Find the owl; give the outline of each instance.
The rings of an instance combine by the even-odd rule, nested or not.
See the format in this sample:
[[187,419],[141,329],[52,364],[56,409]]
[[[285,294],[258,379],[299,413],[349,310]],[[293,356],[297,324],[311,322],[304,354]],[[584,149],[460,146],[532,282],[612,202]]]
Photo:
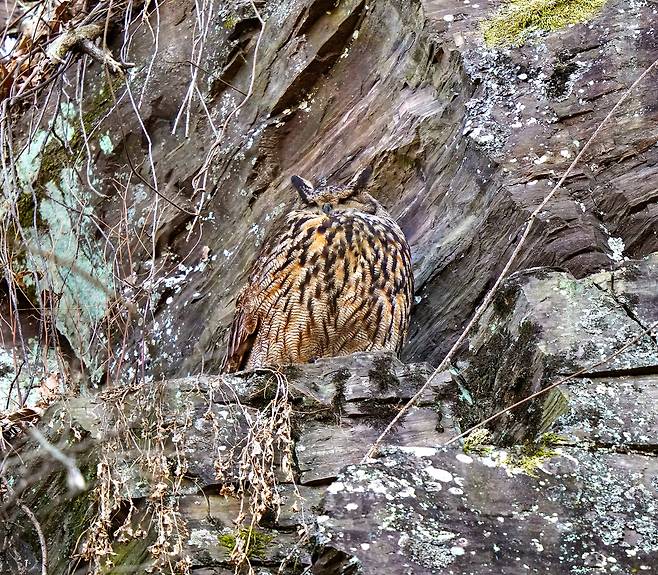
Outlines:
[[225,359],[222,370],[228,372],[311,362],[318,358],[348,355],[355,352],[381,350],[399,352],[407,334],[413,293],[413,280],[410,250],[402,230],[381,204],[365,191],[372,169],[364,168],[348,185],[329,185],[323,181],[315,185],[299,176],[292,176],[291,182],[298,194],[295,206],[274,225],[252,267],[247,284],[238,296]]

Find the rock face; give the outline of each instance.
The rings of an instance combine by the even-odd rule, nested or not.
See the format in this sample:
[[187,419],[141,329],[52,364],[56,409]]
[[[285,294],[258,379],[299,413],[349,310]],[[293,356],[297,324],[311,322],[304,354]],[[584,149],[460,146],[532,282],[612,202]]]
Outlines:
[[348,565],[358,565],[363,573],[398,573],[421,574],[446,573],[590,573],[603,572],[630,573],[653,569],[658,561],[658,538],[656,504],[658,497],[655,480],[658,469],[656,458],[629,454],[604,454],[576,448],[562,448],[560,453],[541,468],[540,479],[511,473],[490,459],[501,455],[494,451],[487,457],[470,457],[452,450],[415,457],[408,454],[391,452],[372,465],[348,467],[329,488],[319,520],[320,541],[324,542],[313,567],[314,574],[360,572]]
[[[658,320],[658,145],[655,74],[647,77],[599,135],[538,221],[513,271],[446,374],[438,374],[370,462],[361,460],[388,423],[427,380],[502,268],[530,212],[540,203],[627,87],[658,57],[655,3],[607,1],[589,22],[531,36],[522,46],[486,47],[480,21],[491,16],[478,4],[446,1],[285,0],[220,6],[213,2],[130,3],[130,12],[93,10],[88,20],[108,21],[108,45],[116,57],[135,64],[124,80],[73,54],[30,110],[10,99],[3,102],[4,199],[0,205],[3,277],[0,368],[2,406],[35,402],[37,386],[66,396],[50,408],[37,432],[13,438],[0,463],[0,571],[11,573],[58,573],[166,571],[203,575],[233,573],[236,559],[260,573],[567,573],[577,575],[650,572],[658,567],[657,501],[658,347],[652,324]],[[417,291],[410,336],[401,358],[366,354],[292,367],[280,375],[267,371],[217,377],[236,295],[269,226],[292,202],[290,174],[346,180],[366,163],[375,168],[371,191],[397,219],[411,243]],[[461,443],[442,444],[484,419],[577,371],[581,374],[499,417]],[[600,362],[635,337],[636,342],[605,363]]]
[[[49,441],[77,464],[87,482],[87,490],[72,493],[67,488],[67,469],[52,459],[43,444],[30,440],[5,462],[3,473],[9,483],[8,515],[0,533],[0,566],[3,572],[38,572],[41,552],[33,527],[15,504],[16,498],[34,511],[48,542],[48,573],[68,573],[74,557],[80,570],[112,563],[117,572],[143,573],[153,563],[159,571],[173,564],[196,573],[233,573],[229,555],[246,532],[254,535],[246,557],[262,573],[274,573],[281,564],[285,573],[296,573],[309,566],[315,511],[325,490],[346,463],[358,463],[396,409],[410,398],[427,379],[428,369],[424,364],[404,365],[389,355],[358,354],[349,358],[335,358],[289,370],[286,377],[293,414],[276,420],[270,434],[261,433],[274,413],[272,405],[277,392],[273,377],[268,373],[215,377],[202,376],[108,392],[94,399],[80,398],[58,404],[50,410],[42,427]],[[432,445],[446,438],[436,430],[442,414],[430,391],[387,441],[403,446]],[[246,484],[256,485],[267,493],[267,509],[259,526],[251,529],[234,525],[242,510],[247,513],[255,499],[239,497]],[[438,388],[448,385],[447,378],[438,378]],[[278,452],[270,451],[268,441]]]
[[[357,564],[363,573],[626,573],[649,572],[658,566],[658,462],[656,458],[658,363],[655,335],[641,335],[652,323],[654,292],[643,287],[656,276],[656,255],[645,260],[627,263],[618,270],[578,280],[562,272],[542,269],[515,274],[483,317],[480,329],[472,336],[468,350],[459,358],[451,409],[464,428],[574,372],[586,368],[581,376],[487,424],[491,434],[480,442],[468,438],[460,449],[385,449],[383,456],[371,464],[348,466],[328,488],[318,522],[319,534],[313,573],[353,573]],[[633,337],[640,336],[637,344],[603,365],[594,365]],[[509,448],[484,445],[492,440]],[[618,308],[625,301],[626,313]]]
[[[501,406],[508,406],[538,391],[553,379],[581,370],[583,377],[598,381],[610,375],[645,381],[647,373],[655,375],[658,358],[655,330],[645,333],[656,321],[656,291],[646,286],[656,283],[658,258],[655,254],[642,261],[629,261],[613,272],[604,272],[579,280],[567,273],[540,269],[521,272],[509,279],[481,320],[479,329],[471,336],[468,351],[462,354],[457,364],[460,381],[472,399],[462,404],[460,414],[464,423],[471,425],[491,415]],[[501,441],[521,441],[542,434],[564,407],[563,393],[558,389],[520,409],[521,421],[513,410],[492,424]],[[602,360],[624,347],[625,343],[637,338],[636,342],[607,362],[597,365]],[[621,401],[635,402],[632,392]],[[534,413],[532,423],[527,418],[527,411]],[[645,401],[650,401],[651,391]]]
[[[524,218],[550,189],[626,87],[658,56],[652,31],[658,23],[650,2],[622,9],[610,0],[590,22],[540,36],[516,48],[486,48],[479,26],[482,10],[455,2],[346,1],[292,0],[261,5],[263,27],[248,4],[236,9],[213,6],[198,14],[190,1],[167,4],[130,24],[130,43],[123,46],[123,21],[116,13],[109,39],[112,51],[135,63],[127,82],[111,81],[91,62],[81,73],[83,90],[44,102],[46,112],[32,123],[32,144],[19,155],[15,180],[21,214],[4,213],[5,220],[18,219],[25,238],[57,260],[32,251],[12,259],[12,275],[26,279],[22,291],[35,306],[47,299],[63,351],[81,360],[85,377],[97,382],[183,376],[220,367],[235,296],[268,227],[291,203],[290,174],[346,179],[365,163],[375,167],[371,192],[388,207],[409,238],[413,254],[417,301],[404,360],[437,363],[467,320],[517,238]],[[655,186],[658,127],[651,80],[647,79],[603,130],[542,216],[517,265],[521,268],[543,265],[562,266],[577,278],[607,268],[625,257],[640,257],[658,250]],[[18,142],[28,129],[27,117],[16,126]],[[127,358],[137,360],[141,368],[126,369]],[[156,53],[151,30],[158,30]]]

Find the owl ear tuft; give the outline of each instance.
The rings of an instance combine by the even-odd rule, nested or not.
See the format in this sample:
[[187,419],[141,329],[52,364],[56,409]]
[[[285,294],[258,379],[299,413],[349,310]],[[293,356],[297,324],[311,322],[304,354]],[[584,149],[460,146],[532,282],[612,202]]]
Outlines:
[[294,174],[291,178],[291,182],[300,195],[304,201],[308,201],[308,195],[314,191],[314,187],[312,183]]
[[352,186],[355,190],[364,189],[367,185],[370,178],[372,174],[372,166],[366,166],[357,174],[353,180]]

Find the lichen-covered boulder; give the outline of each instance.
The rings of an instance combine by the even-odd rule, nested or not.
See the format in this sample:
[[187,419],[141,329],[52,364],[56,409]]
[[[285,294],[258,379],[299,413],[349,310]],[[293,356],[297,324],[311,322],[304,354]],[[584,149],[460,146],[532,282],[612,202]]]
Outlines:
[[536,572],[561,573],[649,573],[658,563],[658,462],[655,457],[562,447],[532,477],[522,472],[507,453],[492,449],[486,456],[466,455],[460,449],[438,450],[388,450],[384,456],[372,462],[348,467],[328,489],[318,520],[318,544],[312,570],[315,575],[346,573],[391,573],[410,574],[465,573],[482,574]]
[[[315,511],[324,492],[346,463],[358,463],[393,413],[426,382],[429,370],[426,364],[405,365],[387,353],[361,354],[292,367],[279,374],[268,370],[223,376],[200,376],[125,388],[114,388],[96,396],[65,399],[50,407],[37,430],[14,439],[0,470],[3,479],[2,508],[6,521],[0,525],[0,571],[38,573],[43,552],[37,533],[45,534],[48,573],[56,575],[70,570],[145,573],[149,570],[197,573],[232,573],[236,563],[258,567],[260,573],[298,573],[310,564]],[[430,391],[384,444],[429,445],[439,443],[451,430],[437,431],[443,413]],[[435,390],[450,383],[447,376],[437,378]]]
[[[565,376],[578,371],[584,376],[597,379],[611,373],[630,377],[658,369],[658,347],[654,332],[647,331],[655,319],[655,291],[648,287],[658,280],[656,267],[657,255],[653,254],[644,260],[626,262],[615,271],[578,279],[565,272],[541,268],[517,273],[508,279],[478,323],[478,327],[470,337],[468,349],[455,362],[457,380],[463,391],[463,399],[457,407],[462,423],[467,427],[536,392]],[[534,438],[547,431],[554,420],[567,409],[567,401],[561,388],[556,388],[524,406],[503,415],[489,425],[501,441],[520,441]]]

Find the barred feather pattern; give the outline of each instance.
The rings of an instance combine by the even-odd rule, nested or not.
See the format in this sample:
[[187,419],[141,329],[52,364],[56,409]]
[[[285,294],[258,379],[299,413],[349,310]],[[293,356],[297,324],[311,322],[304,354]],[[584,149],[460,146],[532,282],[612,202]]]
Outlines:
[[[387,350],[399,352],[407,333],[413,292],[413,279],[409,246],[399,226],[376,200],[364,192],[343,202],[328,192],[315,199],[315,204],[291,211],[273,230],[254,264],[247,284],[239,296],[223,370],[228,372],[265,366],[278,366],[312,361],[317,358],[346,355],[360,351]],[[336,205],[329,213],[324,213],[320,207],[326,199]]]

